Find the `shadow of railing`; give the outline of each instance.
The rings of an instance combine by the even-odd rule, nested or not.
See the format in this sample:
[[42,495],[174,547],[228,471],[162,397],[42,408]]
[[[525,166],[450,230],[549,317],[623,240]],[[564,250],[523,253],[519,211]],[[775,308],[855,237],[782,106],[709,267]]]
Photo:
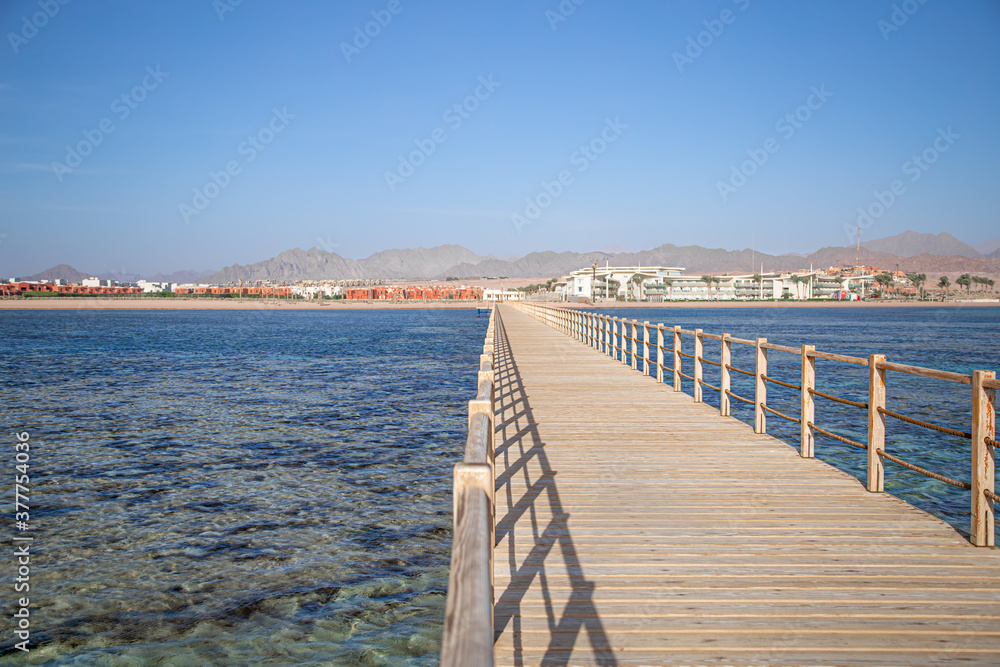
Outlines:
[[[498,388],[497,459],[497,545],[506,538],[511,583],[497,598],[495,616],[495,638],[511,625],[515,665],[523,665],[523,631],[520,611],[523,598],[537,578],[544,604],[550,640],[540,665],[568,665],[571,653],[581,635],[586,635],[598,665],[618,665],[593,600],[594,584],[583,577],[581,565],[568,524],[569,514],[564,509],[556,483],[557,472],[550,463],[513,355],[503,320],[499,317],[496,341],[496,364]],[[561,556],[568,575],[571,593],[562,610],[558,610],[545,570],[546,563]],[[518,563],[515,525],[523,527],[525,518],[529,519],[533,541],[532,547],[522,563]],[[539,517],[546,501],[551,517],[543,528]],[[533,462],[542,473],[532,480],[527,467]],[[523,477],[525,489],[515,493],[514,481]]]

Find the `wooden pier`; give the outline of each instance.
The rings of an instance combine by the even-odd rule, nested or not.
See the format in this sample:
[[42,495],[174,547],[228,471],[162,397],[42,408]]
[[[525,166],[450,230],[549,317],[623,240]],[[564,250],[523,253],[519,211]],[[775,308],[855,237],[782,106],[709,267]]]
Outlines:
[[[506,304],[493,318],[480,371],[480,391],[470,410],[470,436],[464,463],[456,468],[456,529],[442,665],[465,665],[823,665],[1000,664],[1000,553],[994,548],[976,548],[949,525],[810,456],[812,449],[794,448],[677,391],[669,381],[671,348],[645,332],[579,313],[534,311],[546,324]],[[974,408],[973,436],[994,444],[993,377],[979,378],[979,393],[989,399],[986,411]],[[993,469],[974,482],[987,497],[981,539],[993,543]],[[805,370],[810,348],[800,348]]]

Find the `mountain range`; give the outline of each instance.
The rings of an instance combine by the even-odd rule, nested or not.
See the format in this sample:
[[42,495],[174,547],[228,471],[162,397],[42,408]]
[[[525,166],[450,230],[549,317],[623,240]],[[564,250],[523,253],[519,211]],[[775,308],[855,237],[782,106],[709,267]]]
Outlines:
[[[759,271],[792,270],[855,265],[857,250],[855,246],[825,247],[809,254],[792,253],[773,255],[748,249],[730,250],[693,245],[680,247],[669,243],[648,250],[631,252],[617,246],[586,253],[545,251],[530,253],[520,258],[481,256],[462,246],[448,245],[426,248],[384,250],[358,261],[316,248],[287,250],[272,258],[246,266],[235,264],[216,272],[179,271],[168,275],[159,274],[146,278],[153,281],[227,283],[243,282],[378,278],[393,280],[442,280],[448,277],[467,279],[486,277],[530,278],[557,277],[594,264],[662,266],[683,267],[686,273],[747,273]],[[860,253],[863,264],[910,271],[991,274],[1000,272],[1000,238],[972,246],[947,233],[923,234],[908,231],[892,237],[863,242]],[[64,264],[27,278],[31,280],[56,279],[76,282],[90,276]],[[138,280],[141,276],[111,273],[98,276],[127,282]]]

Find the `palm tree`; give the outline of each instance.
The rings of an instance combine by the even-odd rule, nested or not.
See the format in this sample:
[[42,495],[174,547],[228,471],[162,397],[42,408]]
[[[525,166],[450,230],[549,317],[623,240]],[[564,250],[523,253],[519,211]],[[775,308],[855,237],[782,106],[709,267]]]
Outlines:
[[762,296],[762,282],[763,276],[759,273],[755,273],[753,276],[753,281],[758,284],[758,296]]
[[632,275],[631,282],[635,284],[636,298],[636,302],[641,301],[641,291],[642,277],[638,275]]
[[795,286],[796,298],[798,295],[798,285],[801,279],[797,274],[793,274],[795,275],[790,276],[790,282]]
[[960,276],[955,282],[961,286],[965,286],[970,293],[971,291],[971,276],[968,272]]
[[718,300],[719,290],[719,286],[722,282],[722,278],[718,276],[711,277],[714,284],[715,284],[716,300]]
[[883,293],[887,291],[890,286],[894,283],[894,278],[889,274],[882,273],[876,276],[875,279],[876,281],[882,288]]
[[669,291],[669,295],[668,299],[672,301],[672,290],[675,280],[671,278],[664,278],[663,283],[667,285]]
[[939,280],[938,287],[944,289],[946,293],[946,298],[948,298],[949,292],[950,282],[947,276],[941,276]]
[[713,282],[712,276],[708,275],[701,275],[701,281],[705,284],[709,299],[710,301],[711,295],[711,289]]

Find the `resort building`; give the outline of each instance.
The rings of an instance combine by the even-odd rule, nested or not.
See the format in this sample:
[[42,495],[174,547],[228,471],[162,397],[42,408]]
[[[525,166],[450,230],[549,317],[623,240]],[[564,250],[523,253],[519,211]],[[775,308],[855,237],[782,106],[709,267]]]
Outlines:
[[738,300],[775,300],[784,299],[803,300],[813,298],[840,299],[863,298],[870,293],[874,278],[873,274],[838,275],[834,272],[817,271],[709,276],[684,275],[680,267],[604,267],[580,268],[553,285],[562,300],[631,301],[659,302],[677,300]]

